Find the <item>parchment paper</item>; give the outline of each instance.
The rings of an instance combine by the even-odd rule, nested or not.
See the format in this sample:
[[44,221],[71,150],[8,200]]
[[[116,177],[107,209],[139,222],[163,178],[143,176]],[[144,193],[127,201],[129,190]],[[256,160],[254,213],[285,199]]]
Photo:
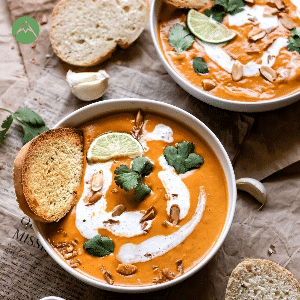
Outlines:
[[[39,299],[48,295],[60,296],[66,299],[138,299],[142,297],[146,299],[223,299],[229,275],[233,268],[246,257],[268,258],[287,267],[300,279],[299,258],[300,241],[299,214],[299,164],[295,164],[269,177],[265,181],[268,193],[268,202],[262,211],[258,211],[259,205],[248,194],[239,194],[236,213],[229,235],[217,255],[198,273],[184,282],[172,288],[157,292],[143,295],[130,295],[107,292],[85,285],[63,271],[38,244],[29,220],[17,206],[12,181],[12,172],[13,160],[22,145],[20,128],[14,125],[10,130],[5,142],[0,145],[0,159],[5,167],[0,172],[0,295],[6,299]],[[170,103],[188,111],[204,122],[219,138],[225,147],[232,161],[236,161],[236,171],[239,176],[250,176],[262,179],[298,160],[299,134],[299,104],[274,112],[255,115],[256,120],[252,132],[253,116],[230,112],[211,107],[192,97],[175,84],[160,63],[151,40],[148,26],[138,40],[127,50],[117,50],[109,61],[89,70],[105,69],[110,76],[110,86],[102,100],[125,97],[146,98]],[[34,45],[19,45],[21,57],[13,53],[9,61],[6,53],[17,49],[17,45],[9,33],[11,25],[6,7],[1,4],[1,28],[6,28],[3,38],[7,42],[0,45],[1,68],[9,69],[11,73],[4,73],[0,79],[3,84],[0,90],[0,107],[15,109],[26,105],[39,113],[50,128],[67,114],[87,104],[74,97],[65,81],[66,70],[82,71],[85,69],[71,67],[60,61],[52,52],[49,40],[49,23],[40,26],[40,36]],[[8,0],[12,20],[24,15],[28,15],[40,21],[43,15],[48,15],[57,1],[45,0]],[[269,257],[268,250],[271,243],[276,246],[276,253]],[[0,120],[7,116],[2,113]],[[265,158],[257,163],[259,157]],[[19,77],[14,76],[15,69]]]

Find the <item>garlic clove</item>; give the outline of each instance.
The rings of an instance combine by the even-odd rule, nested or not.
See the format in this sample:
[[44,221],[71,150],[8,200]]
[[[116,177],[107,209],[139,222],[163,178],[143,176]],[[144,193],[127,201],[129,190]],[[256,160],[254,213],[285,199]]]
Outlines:
[[109,75],[103,70],[96,72],[90,72],[76,73],[69,70],[67,73],[66,79],[71,88],[73,94],[78,98],[85,101],[90,101],[95,100],[99,98],[104,94],[108,87]]
[[241,190],[247,192],[251,195],[258,201],[263,205],[265,204],[266,200],[266,190],[263,184],[259,181],[255,179],[251,178],[243,178],[236,180],[236,186],[238,190]]

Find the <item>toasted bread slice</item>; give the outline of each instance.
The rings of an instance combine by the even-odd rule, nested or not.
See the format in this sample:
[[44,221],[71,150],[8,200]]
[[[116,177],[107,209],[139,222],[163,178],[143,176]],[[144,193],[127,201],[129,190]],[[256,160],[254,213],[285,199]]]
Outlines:
[[17,199],[20,207],[27,215],[35,220],[42,222],[51,222],[60,220],[77,202],[77,191],[80,185],[83,171],[83,137],[81,132],[75,129],[69,128],[60,128],[44,132],[22,148],[15,161],[14,166],[14,180]]
[[255,299],[259,300],[270,299],[275,300],[279,299],[292,300],[300,300],[300,285],[291,272],[271,261],[259,259],[247,259],[238,265],[233,271],[229,279],[226,292],[225,300],[251,300]]
[[118,45],[123,48],[127,48],[136,40],[143,30],[148,21],[149,15],[149,5],[148,0],[63,0],[57,4],[52,13],[52,20],[50,36],[51,41],[54,52],[63,60],[70,64],[80,66],[92,66],[101,62],[110,57]]
[[210,2],[213,2],[210,0],[163,0],[166,2],[175,6],[179,8],[185,8],[196,9],[200,9],[206,5]]

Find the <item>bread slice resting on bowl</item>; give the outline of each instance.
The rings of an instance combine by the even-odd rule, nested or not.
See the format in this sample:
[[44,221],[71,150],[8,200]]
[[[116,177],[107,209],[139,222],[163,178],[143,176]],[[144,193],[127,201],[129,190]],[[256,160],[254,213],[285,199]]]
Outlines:
[[77,192],[80,185],[83,172],[83,135],[79,130],[71,128],[59,128],[44,132],[23,147],[16,158],[14,164],[14,180],[16,196],[20,207],[24,213],[34,220],[42,222],[49,222],[58,221],[70,211],[77,201]]

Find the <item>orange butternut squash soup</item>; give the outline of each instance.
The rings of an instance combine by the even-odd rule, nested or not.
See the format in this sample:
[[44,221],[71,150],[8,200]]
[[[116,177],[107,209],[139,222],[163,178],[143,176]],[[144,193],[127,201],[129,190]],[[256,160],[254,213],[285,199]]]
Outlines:
[[39,224],[43,234],[63,260],[79,272],[94,279],[117,285],[148,285],[161,283],[182,275],[204,258],[219,238],[226,220],[228,207],[228,195],[226,179],[221,164],[213,151],[202,137],[186,126],[163,116],[139,111],[113,114],[96,119],[79,126],[84,135],[84,150],[87,157],[80,192],[80,198],[76,206],[58,223]]
[[166,60],[175,71],[194,86],[220,98],[236,101],[246,101],[250,102],[273,99],[300,92],[300,26],[300,4],[299,0],[260,0],[248,1],[238,0],[234,1],[222,0],[211,1],[204,7],[198,11],[185,9],[180,9],[163,2],[158,18],[158,35],[161,48]]

